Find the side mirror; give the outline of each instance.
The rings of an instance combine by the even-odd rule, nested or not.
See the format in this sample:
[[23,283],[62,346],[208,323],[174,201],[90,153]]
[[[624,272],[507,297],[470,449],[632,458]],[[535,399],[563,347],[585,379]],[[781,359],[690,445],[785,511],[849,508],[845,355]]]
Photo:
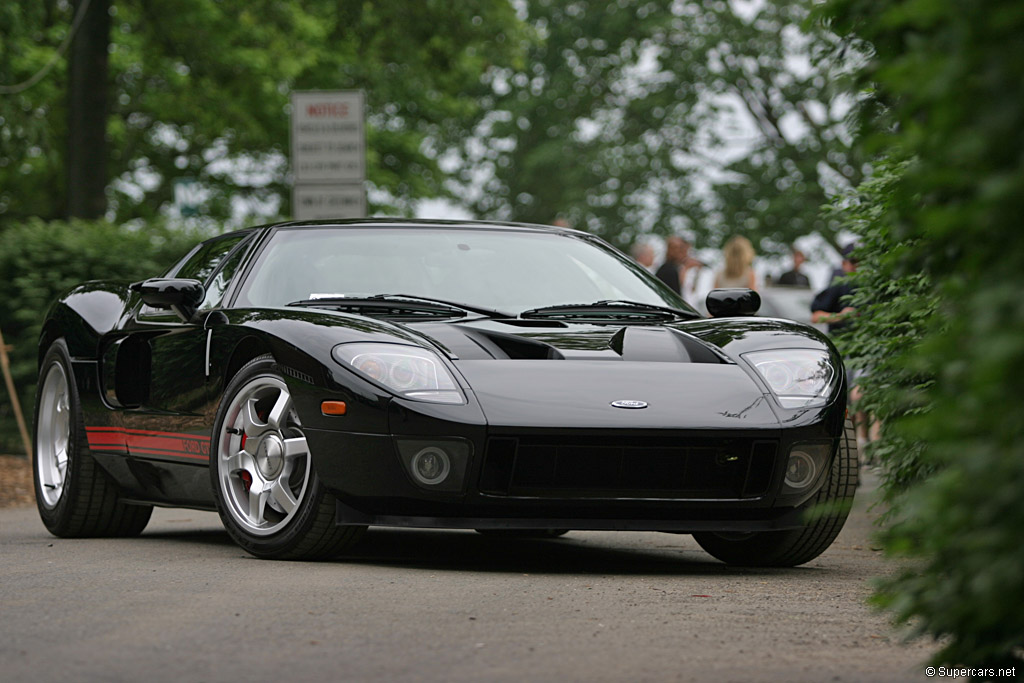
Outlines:
[[156,308],[172,309],[185,320],[188,320],[205,297],[205,288],[199,281],[191,279],[175,279],[154,278],[130,284],[130,289],[141,294],[141,298],[146,305]]
[[740,316],[751,316],[757,313],[761,304],[761,297],[756,291],[745,288],[730,288],[726,289],[714,289],[709,292],[706,299],[706,307],[709,314],[714,318]]

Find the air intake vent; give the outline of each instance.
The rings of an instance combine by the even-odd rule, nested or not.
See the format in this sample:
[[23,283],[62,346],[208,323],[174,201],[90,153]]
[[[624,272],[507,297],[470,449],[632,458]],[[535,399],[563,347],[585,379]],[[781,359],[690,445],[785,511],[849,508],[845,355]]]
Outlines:
[[483,493],[513,497],[582,498],[755,499],[766,494],[771,480],[777,444],[768,441],[692,439],[680,446],[680,439],[626,439],[585,437],[490,438],[479,486]]

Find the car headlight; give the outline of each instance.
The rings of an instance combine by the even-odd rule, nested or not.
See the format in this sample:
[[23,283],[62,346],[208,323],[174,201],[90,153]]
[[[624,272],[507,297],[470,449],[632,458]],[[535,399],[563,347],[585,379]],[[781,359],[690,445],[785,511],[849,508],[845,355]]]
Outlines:
[[351,368],[361,375],[381,385],[400,396],[423,401],[452,404],[464,404],[466,400],[456,381],[440,358],[434,353],[421,347],[382,343],[352,343],[335,346],[332,353],[336,361]]
[[782,406],[788,408],[798,408],[825,404],[838,376],[830,355],[827,351],[808,349],[777,349],[765,351],[749,352],[742,356],[757,372],[767,384]]

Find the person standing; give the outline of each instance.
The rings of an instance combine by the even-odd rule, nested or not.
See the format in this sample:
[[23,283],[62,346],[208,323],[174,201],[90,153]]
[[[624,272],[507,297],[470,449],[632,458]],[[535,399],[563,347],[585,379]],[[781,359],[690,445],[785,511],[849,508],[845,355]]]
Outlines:
[[793,265],[792,269],[782,274],[778,279],[777,284],[782,285],[794,286],[810,288],[810,281],[808,276],[800,271],[801,266],[807,260],[804,254],[801,250],[793,248],[792,251],[792,257]]
[[[856,311],[847,303],[849,295],[853,293],[853,286],[847,281],[841,278],[838,282],[834,282],[815,296],[811,304],[812,316],[811,321],[816,324],[826,322],[830,336],[841,332],[849,323],[848,318]],[[841,276],[855,272],[857,268],[857,262],[852,255],[855,248],[855,244],[849,244],[842,248],[843,261],[838,272]]]
[[[843,259],[839,273],[841,278],[816,295],[811,304],[812,323],[826,323],[831,337],[842,333],[847,329],[856,313],[854,307],[850,306],[848,300],[854,289],[853,285],[841,277],[856,272],[858,264],[854,254],[856,244],[849,244],[841,249]],[[847,382],[858,444],[862,451],[866,444],[879,438],[881,424],[858,407],[863,395],[859,382],[865,371],[847,369]]]
[[753,267],[755,252],[751,243],[748,239],[740,235],[736,235],[729,239],[723,247],[724,267],[715,274],[714,288],[745,288],[756,290],[756,279]]
[[650,272],[654,273],[654,267],[655,253],[653,248],[648,242],[636,242],[632,248],[631,253],[635,261]]
[[701,268],[704,264],[689,255],[690,245],[687,241],[678,236],[671,236],[666,239],[666,250],[665,261],[654,274],[671,289],[685,299],[684,285],[687,281],[687,274],[692,270]]

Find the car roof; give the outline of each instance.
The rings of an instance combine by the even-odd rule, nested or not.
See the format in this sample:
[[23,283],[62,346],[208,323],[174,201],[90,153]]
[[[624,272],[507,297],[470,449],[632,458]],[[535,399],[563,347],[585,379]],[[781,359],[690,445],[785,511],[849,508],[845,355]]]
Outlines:
[[465,219],[448,220],[440,219],[419,219],[395,217],[372,217],[360,219],[349,219],[288,221],[240,229],[232,232],[238,233],[252,230],[328,228],[380,228],[384,229],[395,228],[421,229],[440,228],[450,228],[492,231],[521,231],[562,234],[569,236],[590,236],[586,232],[565,227],[512,222]]

